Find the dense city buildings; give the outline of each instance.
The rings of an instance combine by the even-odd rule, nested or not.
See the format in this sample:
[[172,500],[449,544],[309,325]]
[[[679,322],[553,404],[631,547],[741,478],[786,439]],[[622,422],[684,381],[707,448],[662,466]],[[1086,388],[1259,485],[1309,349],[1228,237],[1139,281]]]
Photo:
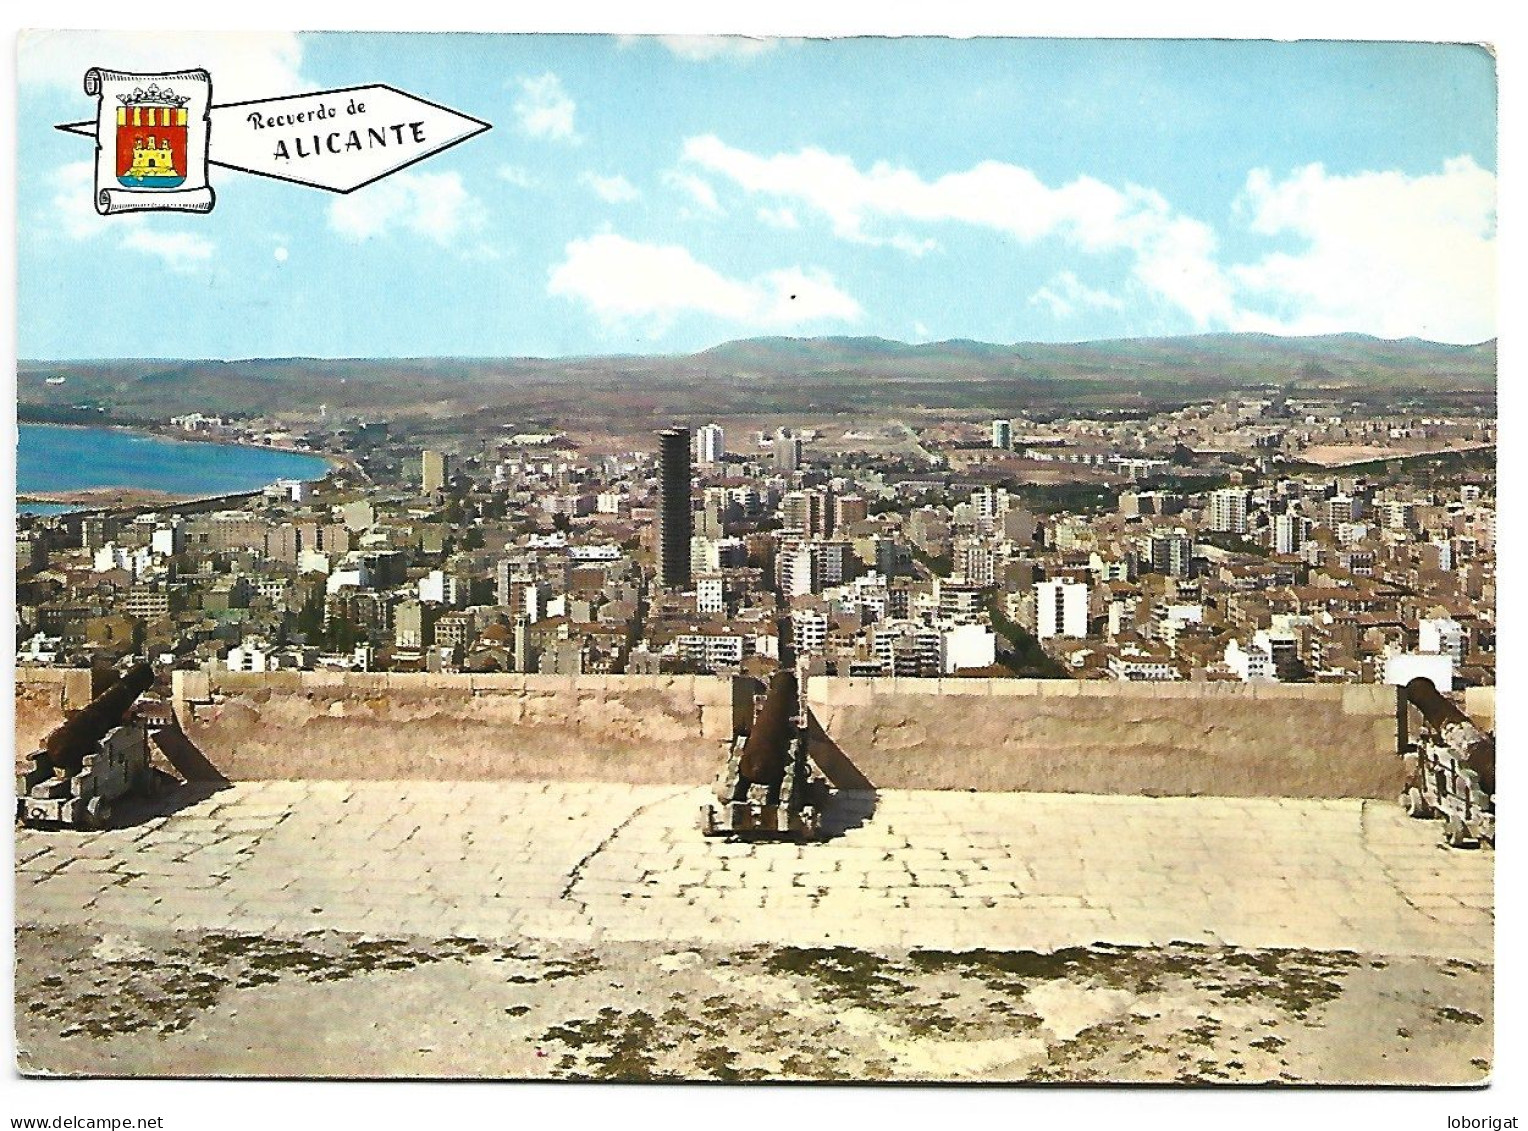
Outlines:
[[[333,462],[323,480],[282,483],[215,506],[145,505],[18,518],[18,663],[76,665],[147,655],[163,665],[258,670],[311,667],[536,673],[674,672],[763,674],[792,659],[814,672],[860,676],[1375,682],[1423,662],[1456,687],[1495,682],[1495,423],[1485,411],[1370,408],[1314,395],[1278,400],[1240,396],[1139,410],[1026,418],[927,412],[916,425],[888,416],[722,418],[697,429],[565,430],[554,418],[429,433],[417,423],[329,419],[305,432],[278,419],[217,418],[218,438],[279,435]],[[213,418],[190,413],[173,427],[205,431]]]

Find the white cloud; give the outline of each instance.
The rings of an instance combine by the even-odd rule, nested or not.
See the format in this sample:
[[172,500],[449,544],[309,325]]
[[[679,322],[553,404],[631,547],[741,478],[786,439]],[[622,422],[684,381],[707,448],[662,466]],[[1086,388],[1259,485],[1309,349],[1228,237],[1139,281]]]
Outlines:
[[1205,224],[1176,214],[1159,194],[1133,185],[1120,190],[1086,175],[1052,188],[1027,169],[991,160],[929,182],[911,170],[880,162],[863,171],[851,159],[815,148],[765,158],[727,145],[712,135],[687,139],[683,151],[684,160],[731,180],[748,191],[799,203],[823,215],[840,239],[921,255],[937,247],[936,240],[901,229],[885,230],[888,224],[959,223],[1001,232],[1027,244],[1054,236],[1092,253],[1126,251],[1134,255],[1134,274],[1148,289],[1187,313],[1203,329],[1230,315],[1229,286],[1213,267],[1214,234]]
[[215,244],[200,235],[188,232],[157,232],[144,225],[128,228],[120,242],[122,247],[157,256],[174,270],[189,270],[195,265],[210,260],[215,250]]
[[754,38],[738,36],[692,35],[671,35],[657,37],[659,43],[679,58],[694,61],[706,61],[719,58],[750,59],[773,50],[780,44],[781,40],[770,38]]
[[528,171],[521,167],[509,165],[500,165],[496,171],[497,176],[502,180],[516,187],[523,188],[533,187],[534,181]]
[[451,244],[459,235],[482,228],[487,217],[484,207],[465,187],[459,174],[453,171],[441,173],[398,173],[350,194],[338,197],[328,207],[329,226],[346,239],[359,242],[401,230],[421,236],[443,246]]
[[794,230],[800,227],[799,221],[791,208],[782,206],[778,208],[761,207],[756,213],[760,221],[770,226],[787,230]]
[[1121,310],[1124,305],[1122,300],[1106,291],[1088,287],[1080,281],[1074,272],[1067,270],[1058,273],[1030,297],[1029,304],[1048,307],[1055,318],[1068,318],[1080,310]]
[[633,201],[640,197],[640,192],[623,175],[603,176],[590,172],[585,172],[579,179],[581,183],[590,188],[595,194],[608,203],[620,203]]
[[315,87],[300,74],[304,48],[299,35],[285,32],[160,32],[35,31],[22,33],[18,46],[18,79],[22,84],[58,86],[83,95],[82,81],[85,71],[95,65],[130,71],[155,72],[203,68],[210,72],[214,102],[221,103],[287,95]]
[[563,89],[559,77],[554,73],[549,72],[540,76],[519,79],[517,84],[522,94],[513,102],[513,109],[519,120],[521,130],[529,136],[558,141],[575,142],[579,140],[574,124],[576,105]]
[[75,241],[92,238],[107,231],[106,219],[98,215],[94,206],[94,163],[88,160],[69,163],[59,168],[51,178],[55,191],[52,201],[54,217],[64,234]]
[[818,269],[803,269],[794,267],[768,273],[753,285],[754,292],[768,294],[770,298],[759,321],[770,326],[791,326],[817,321],[854,322],[862,316],[863,311],[853,298],[838,288],[829,274]]
[[[1414,335],[1446,341],[1477,341],[1495,334],[1495,177],[1466,156],[1448,161],[1441,173],[1412,177],[1391,171],[1334,176],[1312,165],[1278,181],[1264,169],[1250,174],[1236,215],[1253,234],[1305,242],[1303,250],[1274,252],[1252,263],[1226,263],[1215,228],[1178,211],[1159,192],[1135,185],[1112,186],[1085,174],[1053,187],[1022,167],[991,160],[932,180],[884,161],[863,170],[849,158],[816,148],[761,157],[704,135],[686,140],[682,158],[689,166],[731,182],[750,193],[773,199],[759,218],[794,205],[822,217],[840,239],[919,255],[938,245],[916,229],[919,225],[960,224],[1003,234],[1024,245],[1054,239],[1088,256],[1127,255],[1132,292],[1185,317],[1196,330],[1255,329],[1289,333],[1355,331],[1390,337]],[[1087,307],[1105,309],[1098,295],[1053,279],[1031,298],[1062,318]]]
[[284,246],[279,246],[274,249],[273,256],[278,263],[285,263],[289,258],[289,250]]
[[716,215],[723,215],[723,209],[711,184],[705,180],[695,175],[671,170],[663,178],[666,183],[678,189],[687,195],[706,212]]
[[904,233],[897,233],[883,240],[867,239],[865,242],[888,246],[913,256],[918,257],[938,248],[938,242],[930,238],[920,239]]
[[614,325],[641,323],[662,334],[678,314],[701,313],[738,325],[762,328],[785,328],[820,322],[854,322],[864,313],[857,302],[838,288],[830,276],[821,271],[794,267],[765,273],[750,280],[733,279],[698,261],[684,247],[642,243],[607,233],[569,242],[564,259],[549,275],[548,293],[583,302],[604,322]]
[[52,200],[52,219],[61,234],[72,241],[86,241],[104,237],[113,239],[118,248],[155,256],[171,269],[180,272],[191,272],[210,261],[217,248],[213,241],[196,232],[163,230],[164,219],[148,213],[133,213],[102,217],[94,209],[94,164],[90,160],[69,163],[57,169],[51,178],[55,191]]
[[1466,156],[1447,161],[1440,172],[1412,177],[1396,172],[1364,172],[1346,176],[1329,174],[1321,165],[1308,165],[1279,180],[1260,168],[1249,175],[1239,206],[1255,233],[1304,241],[1302,250],[1272,253],[1255,262],[1230,268],[1246,307],[1237,328],[1304,334],[1355,330],[1389,338],[1415,336],[1455,343],[1474,343],[1496,335],[1496,177]]

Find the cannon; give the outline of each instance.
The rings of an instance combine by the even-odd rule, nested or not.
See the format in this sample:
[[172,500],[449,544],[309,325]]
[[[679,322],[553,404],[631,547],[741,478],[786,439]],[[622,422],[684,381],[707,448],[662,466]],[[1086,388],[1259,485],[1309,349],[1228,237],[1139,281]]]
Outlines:
[[774,674],[761,703],[756,700],[752,719],[745,733],[734,734],[726,764],[716,780],[716,803],[701,807],[701,828],[705,835],[761,839],[815,840],[822,836],[822,817],[827,798],[827,783],[809,767],[807,713],[796,673],[784,669]]
[[[1397,692],[1398,746],[1406,764],[1406,782],[1399,800],[1409,815],[1419,819],[1443,817],[1445,841],[1449,846],[1494,845],[1495,737],[1479,729],[1425,677],[1416,677]],[[1423,724],[1415,742],[1408,740],[1409,707],[1417,709]]]
[[85,707],[72,713],[44,739],[41,748],[27,756],[32,767],[17,775],[17,819],[25,825],[101,828],[110,817],[112,805],[123,796],[149,783],[151,776],[146,725],[131,716],[137,699],[152,686],[155,676],[150,664],[138,663],[125,672]]

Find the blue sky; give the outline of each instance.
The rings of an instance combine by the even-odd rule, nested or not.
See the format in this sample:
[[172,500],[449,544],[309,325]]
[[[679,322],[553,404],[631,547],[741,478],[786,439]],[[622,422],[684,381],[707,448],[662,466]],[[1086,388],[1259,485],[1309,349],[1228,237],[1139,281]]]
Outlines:
[[[485,356],[682,352],[757,334],[871,334],[906,340],[1056,341],[1237,330],[1303,333],[1346,331],[1467,343],[1495,336],[1495,92],[1492,59],[1480,48],[1413,44],[991,40],[717,41],[524,36],[271,34],[209,38],[61,33],[22,42],[20,58],[18,348],[20,357]],[[92,114],[79,78],[93,64],[133,69],[210,68],[216,103],[382,81],[493,123],[492,131],[347,197],[213,168],[218,205],[208,216],[96,217],[90,207],[90,142],[50,128]]]

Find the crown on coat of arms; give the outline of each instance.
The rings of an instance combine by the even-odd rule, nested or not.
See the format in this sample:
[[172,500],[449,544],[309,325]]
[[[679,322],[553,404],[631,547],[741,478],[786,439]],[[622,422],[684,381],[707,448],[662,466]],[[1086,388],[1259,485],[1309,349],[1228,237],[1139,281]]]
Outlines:
[[131,95],[125,94],[117,94],[118,100],[126,106],[146,106],[151,105],[180,107],[190,101],[190,96],[177,96],[169,86],[162,89],[152,83],[147,89],[135,88]]

